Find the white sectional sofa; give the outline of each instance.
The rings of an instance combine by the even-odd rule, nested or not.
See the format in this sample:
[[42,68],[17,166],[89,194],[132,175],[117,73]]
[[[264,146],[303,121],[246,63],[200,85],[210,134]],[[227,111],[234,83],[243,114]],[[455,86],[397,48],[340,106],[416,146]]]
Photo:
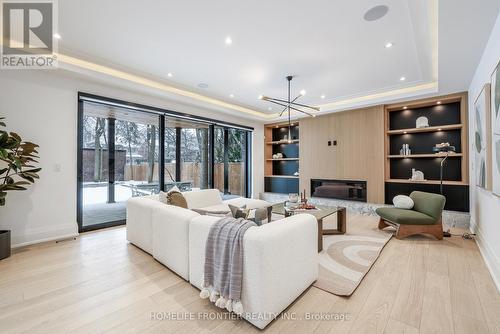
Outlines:
[[[263,328],[279,314],[316,280],[318,275],[317,254],[317,223],[313,215],[303,214],[279,220],[257,227],[251,227],[246,233],[244,239],[244,257],[242,303],[244,307],[243,317],[259,328]],[[157,195],[132,198],[127,201],[127,240],[150,254],[160,262],[200,289],[203,270],[205,245],[210,227],[220,218],[209,216],[203,216],[190,209],[202,209],[214,211],[229,210],[228,204],[239,206],[245,205],[249,208],[268,207],[269,203],[262,200],[239,198],[223,201],[217,189],[183,192],[189,209],[172,206],[160,202]]]

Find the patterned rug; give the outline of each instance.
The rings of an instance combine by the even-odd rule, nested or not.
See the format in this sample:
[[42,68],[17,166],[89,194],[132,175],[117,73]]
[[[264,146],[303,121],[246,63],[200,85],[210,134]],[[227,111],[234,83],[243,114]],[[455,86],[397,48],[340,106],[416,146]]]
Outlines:
[[369,236],[349,235],[349,234],[323,236],[323,251],[318,254],[319,258],[319,277],[314,286],[321,289],[336,295],[343,296],[350,296],[361,282],[363,278],[378,258],[382,250],[393,234],[380,231],[381,232]]

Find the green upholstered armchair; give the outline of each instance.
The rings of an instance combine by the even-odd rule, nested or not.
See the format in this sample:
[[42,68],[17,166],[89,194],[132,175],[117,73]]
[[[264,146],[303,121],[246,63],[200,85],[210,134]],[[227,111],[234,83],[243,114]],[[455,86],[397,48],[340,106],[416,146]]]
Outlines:
[[417,191],[413,191],[410,195],[414,203],[413,209],[403,209],[391,207],[376,208],[376,212],[380,217],[378,228],[382,229],[388,226],[393,226],[397,229],[396,238],[401,239],[411,235],[420,234],[429,234],[434,236],[440,240],[443,238],[442,213],[445,205],[446,199],[443,195]]

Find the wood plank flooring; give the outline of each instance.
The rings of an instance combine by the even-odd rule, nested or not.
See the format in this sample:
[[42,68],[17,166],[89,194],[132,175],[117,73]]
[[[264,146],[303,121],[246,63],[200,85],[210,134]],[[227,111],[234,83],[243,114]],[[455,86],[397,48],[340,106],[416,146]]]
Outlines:
[[[150,256],[126,241],[124,226],[83,234],[76,240],[47,243],[16,250],[12,257],[0,262],[0,333],[243,333],[262,332],[245,321],[233,318],[198,297],[198,290],[157,262]],[[454,237],[439,241],[418,236],[401,241],[393,238],[384,249],[380,257],[351,298],[339,297],[313,287],[309,289],[286,310],[284,315],[271,323],[264,332],[271,333],[500,333],[500,296],[493,283],[474,241]],[[378,224],[375,217],[348,215],[348,230],[354,231]],[[182,319],[165,320],[168,315],[174,315]],[[208,321],[204,316],[217,318]],[[335,317],[345,316],[343,321]]]

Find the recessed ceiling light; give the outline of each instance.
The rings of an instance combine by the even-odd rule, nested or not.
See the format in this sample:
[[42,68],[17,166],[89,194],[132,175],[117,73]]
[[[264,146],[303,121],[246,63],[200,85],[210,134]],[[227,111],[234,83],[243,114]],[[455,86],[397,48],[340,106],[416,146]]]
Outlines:
[[404,131],[404,134],[407,134],[407,131]]
[[442,129],[440,128],[438,128],[438,131],[442,131]]
[[380,19],[385,16],[388,12],[389,11],[389,7],[385,5],[379,5],[370,9],[365,13],[364,18],[367,21],[375,21]]
[[268,107],[269,112],[270,111],[274,109],[272,107]]
[[263,95],[259,95],[258,98],[260,100],[261,100],[265,97]]
[[388,42],[385,44],[385,48],[390,48],[394,45],[393,44],[392,42]]
[[320,97],[321,99],[325,99],[326,97],[323,93]]
[[167,73],[168,78],[169,77],[173,77],[173,74],[169,72],[170,73]]
[[200,88],[206,89],[207,87],[208,89],[208,84],[204,83],[199,83],[197,86]]
[[231,45],[232,43],[232,38],[229,36],[228,35],[225,39],[225,44],[227,45]]
[[441,101],[437,101],[437,103],[438,105],[442,103]]
[[279,128],[279,125],[276,125],[275,128]]
[[404,106],[403,109],[406,110],[407,108],[407,106]]
[[402,76],[400,79],[400,81],[405,81],[406,79],[406,77]]
[[54,35],[53,33],[53,37],[56,39],[61,39],[61,35],[59,33],[55,33]]
[[300,92],[301,97],[302,96],[306,95],[306,92],[303,88]]
[[234,94],[230,94],[229,96],[230,98],[234,98]]

